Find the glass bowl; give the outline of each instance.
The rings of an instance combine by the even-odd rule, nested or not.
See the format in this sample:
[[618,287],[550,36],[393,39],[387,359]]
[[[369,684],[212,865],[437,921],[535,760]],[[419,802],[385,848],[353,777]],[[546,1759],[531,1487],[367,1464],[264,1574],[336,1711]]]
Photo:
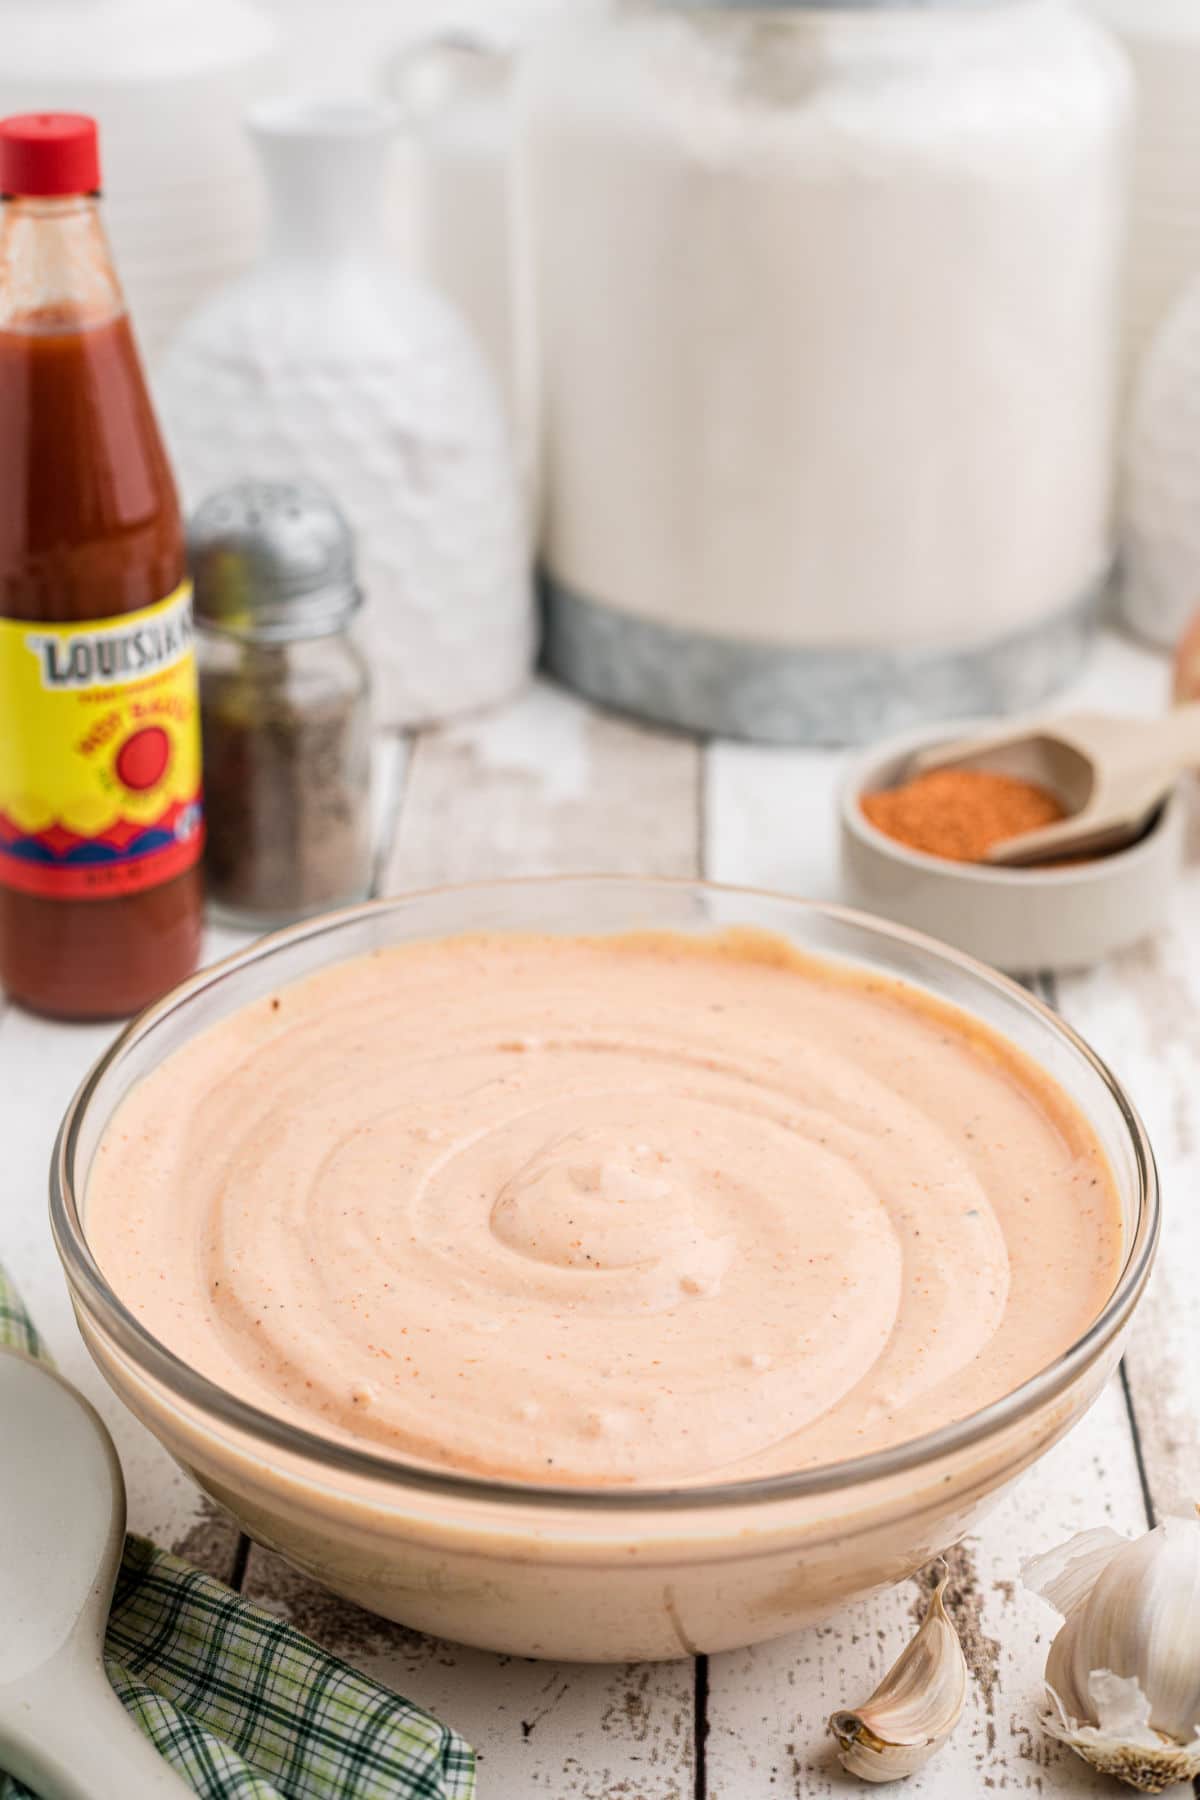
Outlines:
[[[850,1600],[904,1577],[971,1529],[989,1504],[1083,1415],[1112,1371],[1151,1265],[1160,1221],[1154,1158],[1139,1119],[1105,1066],[1067,1026],[1022,988],[940,944],[869,917],[764,893],[689,882],[570,877],[461,887],[374,902],[286,930],[198,974],[134,1020],[95,1067],[69,1106],[53,1153],[51,1221],[83,1337],[107,1381],[203,1489],[238,1518],[248,1533],[339,1594],[407,1626],[492,1650],[557,1659],[642,1661],[742,1646],[813,1622]],[[1019,1046],[1069,1093],[1091,1123],[1112,1165],[1123,1213],[1126,1252],[1116,1288],[1092,1325],[1058,1360],[1008,1395],[964,1419],[883,1451],[789,1475],[672,1489],[558,1488],[458,1475],[323,1438],[257,1410],[200,1375],[149,1334],[111,1289],[89,1250],[84,1200],[91,1161],[108,1122],[131,1086],[191,1037],[244,1004],[316,969],[396,942],[488,929],[588,935],[652,928],[702,933],[736,925],[774,931],[812,955],[899,978],[977,1018]]]

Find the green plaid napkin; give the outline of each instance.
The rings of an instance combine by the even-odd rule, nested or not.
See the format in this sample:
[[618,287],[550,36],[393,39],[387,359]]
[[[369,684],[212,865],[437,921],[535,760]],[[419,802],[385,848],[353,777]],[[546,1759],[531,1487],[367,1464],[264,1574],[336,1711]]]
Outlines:
[[[246,1603],[228,1587],[141,1539],[128,1538],[106,1636],[105,1665],[115,1691],[154,1746],[204,1800],[472,1800],[475,1792],[475,1755],[462,1739],[420,1709],[373,1683],[284,1623]],[[13,1349],[51,1360],[16,1291],[0,1266],[0,1350]],[[28,1789],[0,1771],[0,1800],[28,1800]]]

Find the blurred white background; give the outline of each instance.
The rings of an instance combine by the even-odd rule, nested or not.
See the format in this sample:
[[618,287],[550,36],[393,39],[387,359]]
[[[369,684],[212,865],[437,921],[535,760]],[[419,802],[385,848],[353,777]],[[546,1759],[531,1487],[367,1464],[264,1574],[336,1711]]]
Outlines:
[[[247,105],[260,96],[283,93],[346,97],[385,91],[389,64],[424,41],[466,37],[507,52],[557,12],[588,10],[602,0],[0,0],[0,114],[53,110],[89,112],[100,121],[107,223],[141,343],[152,367],[177,326],[199,300],[249,264],[261,240],[263,209],[260,176],[241,125]],[[458,146],[447,153],[467,180],[493,184],[488,206],[465,195],[463,214],[491,220],[484,233],[497,243],[497,164],[506,130],[499,107],[460,106],[445,83],[436,96],[437,125],[411,118],[396,148],[395,198],[388,217],[392,247],[403,259],[422,261],[427,234],[420,218],[442,211],[433,138],[446,125]],[[456,270],[427,269],[455,286]],[[497,253],[485,245],[482,253],[492,267]],[[440,118],[453,99],[455,119]]]

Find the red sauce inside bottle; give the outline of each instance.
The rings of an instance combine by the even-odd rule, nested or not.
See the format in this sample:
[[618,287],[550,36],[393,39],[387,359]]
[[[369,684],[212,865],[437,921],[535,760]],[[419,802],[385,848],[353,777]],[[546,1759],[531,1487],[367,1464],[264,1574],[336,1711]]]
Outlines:
[[[178,587],[185,573],[184,539],[175,488],[128,323],[124,314],[81,326],[32,315],[16,329],[0,329],[0,618],[54,624],[107,620],[160,603]],[[11,997],[43,1013],[72,1018],[114,1018],[135,1011],[187,975],[197,961],[202,923],[201,871],[195,862],[179,874],[117,897],[68,898],[21,891],[0,879],[0,982]],[[126,748],[122,777],[132,785],[152,774],[160,748],[150,733]]]

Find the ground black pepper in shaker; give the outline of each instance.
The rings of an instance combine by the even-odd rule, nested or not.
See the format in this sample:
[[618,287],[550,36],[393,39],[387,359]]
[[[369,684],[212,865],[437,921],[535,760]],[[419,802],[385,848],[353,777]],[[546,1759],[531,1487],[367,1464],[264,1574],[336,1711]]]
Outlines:
[[243,482],[210,496],[192,517],[188,537],[195,598],[208,830],[206,861],[210,902],[229,923],[260,928],[278,925],[366,897],[370,881],[370,717],[368,668],[348,629],[362,598],[355,582],[351,533],[335,503],[315,484]]

